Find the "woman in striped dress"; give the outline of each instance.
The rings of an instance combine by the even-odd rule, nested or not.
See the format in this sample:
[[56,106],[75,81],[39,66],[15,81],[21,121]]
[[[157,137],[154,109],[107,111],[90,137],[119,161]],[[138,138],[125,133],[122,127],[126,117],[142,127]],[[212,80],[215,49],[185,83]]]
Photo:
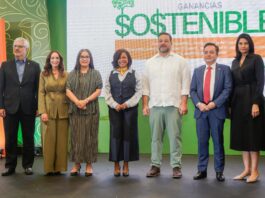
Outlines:
[[90,176],[93,174],[92,163],[97,161],[98,137],[99,115],[99,111],[98,96],[100,95],[102,87],[102,81],[100,73],[94,69],[93,60],[91,52],[87,49],[83,49],[79,51],[76,61],[76,64],[74,69],[69,75],[66,87],[66,94],[70,100],[69,111],[69,116],[71,136],[71,151],[70,149],[71,160],[75,163],[71,171],[71,176],[76,176],[80,171],[81,167],[81,163],[86,163],[85,176]]

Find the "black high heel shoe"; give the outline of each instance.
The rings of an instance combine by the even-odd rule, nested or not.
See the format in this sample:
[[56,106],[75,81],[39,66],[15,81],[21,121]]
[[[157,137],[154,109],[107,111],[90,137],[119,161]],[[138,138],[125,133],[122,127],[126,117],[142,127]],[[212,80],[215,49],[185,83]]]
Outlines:
[[54,176],[54,172],[48,172],[44,175],[47,176]]
[[85,172],[85,176],[88,177],[93,175],[93,173],[91,172]]
[[88,177],[93,175],[93,172],[92,165],[90,165],[91,169],[92,170],[88,171],[87,170],[88,165],[86,166],[85,177]]
[[54,172],[55,177],[56,176],[59,176],[63,174],[59,171],[58,171]]
[[125,170],[124,171],[124,166],[123,169],[123,175],[124,177],[128,177],[129,175],[129,169]]
[[78,169],[76,170],[78,171],[74,171],[72,172],[71,170],[70,175],[71,176],[76,176],[80,174],[81,166],[81,164]]
[[123,175],[124,177],[128,177],[129,175],[129,163],[125,161],[124,160],[123,169]]

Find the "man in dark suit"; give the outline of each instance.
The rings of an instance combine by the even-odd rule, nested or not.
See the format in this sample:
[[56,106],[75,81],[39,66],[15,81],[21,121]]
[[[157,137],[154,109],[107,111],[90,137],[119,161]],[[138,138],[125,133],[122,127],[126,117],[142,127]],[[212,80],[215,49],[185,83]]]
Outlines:
[[13,46],[14,59],[3,63],[0,69],[0,116],[4,118],[4,124],[6,143],[6,164],[5,162],[6,171],[2,173],[2,176],[8,176],[15,173],[17,162],[17,138],[19,122],[21,123],[23,142],[22,164],[26,175],[30,175],[33,174],[32,169],[34,158],[34,140],[35,118],[37,110],[37,97],[39,80],[40,70],[39,64],[26,58],[27,52],[29,48],[29,41],[20,37],[15,39]]
[[195,69],[193,75],[191,85],[190,94],[195,107],[194,117],[196,118],[196,126],[198,142],[198,171],[194,178],[194,180],[202,179],[207,177],[207,168],[209,156],[209,139],[211,134],[214,147],[214,166],[216,173],[216,179],[223,182],[225,178],[223,174],[225,158],[224,154],[223,135],[223,128],[226,115],[226,104],[232,88],[232,81],[230,69],[227,65],[216,64],[216,60],[218,56],[219,47],[213,43],[205,43],[203,52],[206,65],[203,65]]

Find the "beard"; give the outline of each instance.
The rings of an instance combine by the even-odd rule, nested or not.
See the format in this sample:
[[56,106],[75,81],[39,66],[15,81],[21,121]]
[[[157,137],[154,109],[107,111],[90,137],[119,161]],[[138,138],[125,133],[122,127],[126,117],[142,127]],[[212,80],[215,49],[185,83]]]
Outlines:
[[162,47],[159,47],[159,52],[164,53],[168,53],[170,50],[170,48],[164,46],[160,46]]

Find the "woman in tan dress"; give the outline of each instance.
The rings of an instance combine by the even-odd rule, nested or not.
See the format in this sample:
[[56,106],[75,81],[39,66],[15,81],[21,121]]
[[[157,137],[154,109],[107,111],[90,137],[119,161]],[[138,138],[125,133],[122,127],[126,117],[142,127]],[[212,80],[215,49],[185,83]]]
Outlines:
[[81,49],[78,54],[75,67],[73,71],[69,75],[66,88],[66,93],[70,100],[69,113],[71,137],[71,151],[70,149],[71,160],[75,163],[71,171],[71,176],[75,176],[79,174],[81,167],[81,163],[86,163],[85,176],[91,176],[93,173],[92,167],[92,163],[97,161],[98,137],[99,115],[99,111],[98,96],[100,95],[102,87],[102,80],[99,72],[94,69],[93,60],[91,52],[87,49]]
[[62,172],[67,170],[67,156],[68,134],[68,106],[66,94],[66,88],[67,74],[64,70],[63,59],[58,51],[51,51],[47,57],[45,66],[43,71],[40,76],[39,87],[38,109],[41,116],[41,120],[44,125],[43,128],[43,138],[42,142],[43,146],[44,166],[44,171],[47,176],[58,175]]

